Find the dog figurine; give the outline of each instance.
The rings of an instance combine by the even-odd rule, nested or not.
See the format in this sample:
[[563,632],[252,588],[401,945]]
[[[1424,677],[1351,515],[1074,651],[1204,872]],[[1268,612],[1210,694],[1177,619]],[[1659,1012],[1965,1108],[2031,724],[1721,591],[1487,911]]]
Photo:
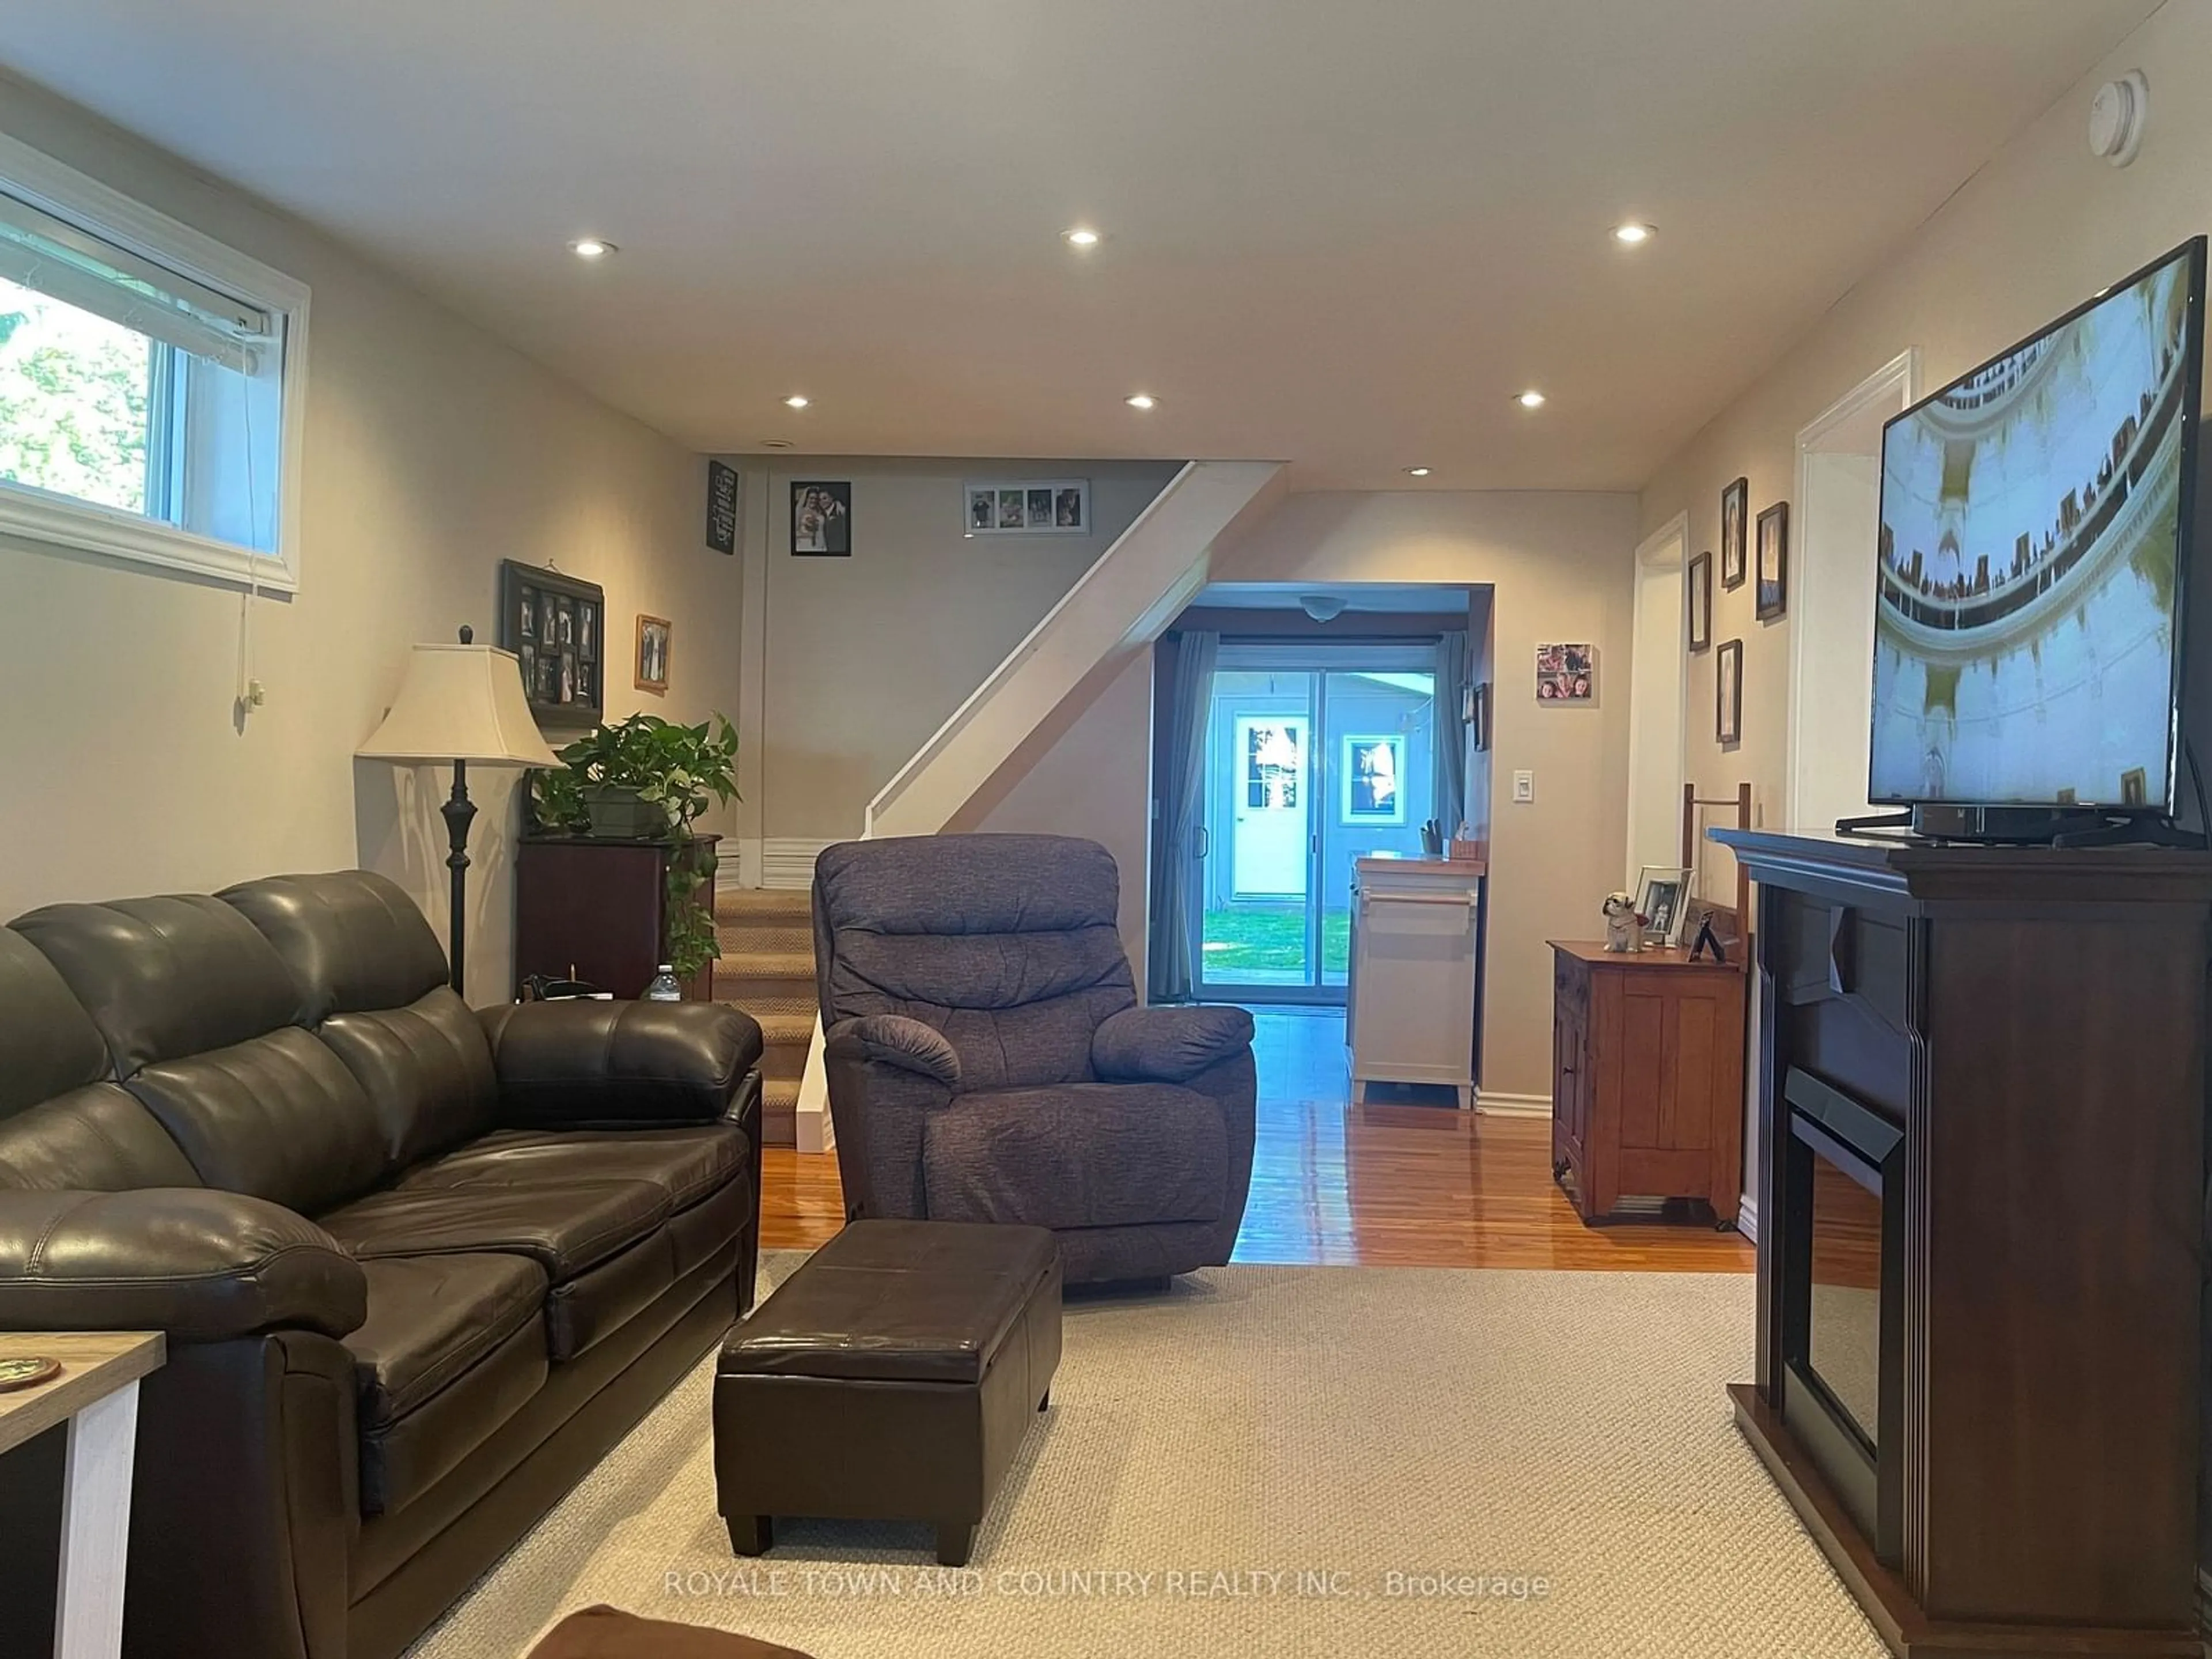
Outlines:
[[1617,891],[1605,898],[1601,908],[1607,928],[1606,951],[1612,953],[1639,953],[1642,948],[1643,933],[1648,921],[1635,908],[1632,896],[1626,892]]

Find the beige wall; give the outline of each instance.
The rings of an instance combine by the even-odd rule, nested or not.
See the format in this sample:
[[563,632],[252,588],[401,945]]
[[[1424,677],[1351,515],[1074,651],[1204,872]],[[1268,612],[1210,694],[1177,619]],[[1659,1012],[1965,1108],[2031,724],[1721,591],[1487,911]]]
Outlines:
[[1139,653],[1041,760],[986,817],[978,828],[983,831],[1079,835],[1101,842],[1113,855],[1120,871],[1120,929],[1141,996],[1146,984],[1153,678],[1152,653]]
[[[771,470],[755,459],[727,458],[744,473],[747,555],[763,569],[761,763],[757,812],[742,815],[743,834],[805,838],[858,836],[867,804],[1158,493],[1177,470],[1171,463],[781,458]],[[1094,534],[969,538],[963,533],[966,480],[1072,477],[1091,480]],[[854,555],[848,558],[799,557],[789,554],[788,486],[799,478],[851,481]]]
[[[410,642],[449,637],[463,622],[494,638],[496,568],[502,556],[544,561],[607,586],[610,640],[625,647],[640,611],[674,619],[671,690],[664,699],[631,691],[629,672],[610,671],[610,714],[644,708],[690,720],[736,703],[738,563],[702,548],[703,463],[659,434],[610,410],[325,240],[32,88],[0,84],[0,129],[313,285],[313,323],[302,493],[302,592],[258,605],[253,621],[254,668],[270,698],[240,732],[232,725],[243,599],[237,590],[94,559],[0,544],[0,913],[58,900],[204,889],[271,872],[370,865],[403,880],[444,928],[443,777],[351,758],[396,690]],[[498,1000],[510,963],[512,781],[479,775],[470,959],[471,1000]]]
[[[1794,490],[1797,432],[1904,349],[1920,348],[1922,392],[1935,389],[2185,239],[2212,228],[2212,106],[2196,94],[2212,70],[2212,6],[2167,5],[2002,152],[1899,249],[1869,252],[1875,268],[1809,334],[1660,469],[1641,494],[1640,522],[1647,534],[1686,508],[1692,553],[1717,549],[1720,491],[1731,478],[1748,477],[1753,514]],[[1748,778],[1760,821],[1779,827],[1786,811],[1790,629],[1821,626],[1820,617],[1796,614],[1764,625],[1753,617],[1754,584],[1723,591],[1715,573],[1714,639],[1745,641],[1743,741],[1723,752],[1714,740],[1715,651],[1690,658],[1687,772],[1706,794],[1724,794]],[[2118,170],[2090,155],[2085,137],[2088,101],[2105,80],[2138,66],[2151,77],[2151,118],[2137,161]],[[1733,862],[1717,851],[1705,861],[1704,890],[1711,896],[1733,895]]]
[[[1597,903],[1619,883],[1626,826],[1621,781],[1626,774],[1635,497],[1586,493],[1423,491],[1296,495],[1217,563],[1214,580],[1447,584],[1490,589],[1488,626],[1495,654],[1493,769],[1498,804],[1493,808],[1484,1068],[1485,1093],[1549,1098],[1552,1052],[1548,937],[1589,938],[1598,928]],[[1587,642],[1598,647],[1597,697],[1587,707],[1540,706],[1534,696],[1534,656],[1539,642]],[[1519,768],[1536,774],[1534,804],[1510,802],[1510,775]]]

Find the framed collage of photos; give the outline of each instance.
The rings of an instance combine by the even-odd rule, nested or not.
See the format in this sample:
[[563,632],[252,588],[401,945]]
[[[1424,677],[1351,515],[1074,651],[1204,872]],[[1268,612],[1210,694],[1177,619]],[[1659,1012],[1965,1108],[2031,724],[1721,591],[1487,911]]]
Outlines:
[[586,727],[599,724],[604,713],[605,594],[601,586],[511,559],[501,563],[499,646],[517,654],[529,706],[542,725]]
[[1024,479],[999,482],[969,482],[964,485],[965,533],[971,537],[989,535],[1090,534],[1092,527],[1090,482],[1081,479]]

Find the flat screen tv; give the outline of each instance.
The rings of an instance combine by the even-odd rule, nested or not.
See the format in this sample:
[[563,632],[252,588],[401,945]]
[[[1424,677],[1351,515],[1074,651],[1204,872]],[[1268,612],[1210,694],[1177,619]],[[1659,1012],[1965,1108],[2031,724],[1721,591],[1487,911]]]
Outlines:
[[2206,259],[2203,237],[2185,244],[1887,422],[1882,445],[1869,801],[1916,808],[1916,823],[2044,822],[2076,808],[2149,816],[2172,813],[2176,784],[2184,580],[2191,555]]

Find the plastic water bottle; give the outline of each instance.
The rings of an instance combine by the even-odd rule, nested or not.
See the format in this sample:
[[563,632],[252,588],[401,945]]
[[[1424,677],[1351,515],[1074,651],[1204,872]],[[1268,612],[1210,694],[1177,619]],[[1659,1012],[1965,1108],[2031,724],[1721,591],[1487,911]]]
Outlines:
[[673,974],[672,964],[659,964],[656,975],[643,992],[643,1000],[661,1002],[680,1002],[683,999],[682,988]]

